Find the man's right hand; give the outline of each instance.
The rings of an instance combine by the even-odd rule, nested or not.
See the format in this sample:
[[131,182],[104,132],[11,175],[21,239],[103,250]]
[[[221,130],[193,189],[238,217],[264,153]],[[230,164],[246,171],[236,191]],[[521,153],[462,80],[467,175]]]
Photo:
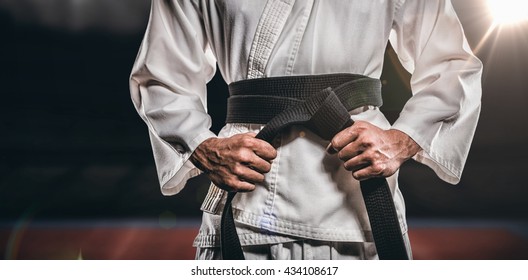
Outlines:
[[193,153],[190,159],[193,164],[205,173],[216,186],[228,191],[246,192],[254,190],[256,183],[260,183],[264,181],[264,174],[271,170],[271,162],[277,155],[277,151],[268,143],[262,140],[255,138],[256,133],[245,133],[236,135],[226,138],[210,138],[201,143]]

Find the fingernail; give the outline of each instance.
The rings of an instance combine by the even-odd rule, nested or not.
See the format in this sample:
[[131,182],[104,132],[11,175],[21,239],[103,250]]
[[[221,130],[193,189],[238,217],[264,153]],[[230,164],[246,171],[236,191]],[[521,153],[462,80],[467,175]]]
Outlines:
[[337,151],[331,144],[330,142],[326,148],[326,152],[330,154],[334,154],[338,152]]

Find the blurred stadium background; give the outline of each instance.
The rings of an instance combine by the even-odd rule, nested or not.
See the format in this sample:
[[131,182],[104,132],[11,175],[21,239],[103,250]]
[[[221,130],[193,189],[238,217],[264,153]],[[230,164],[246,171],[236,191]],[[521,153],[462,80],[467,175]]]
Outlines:
[[[208,186],[207,178],[197,177],[178,196],[164,197],[160,194],[146,127],[133,109],[128,90],[128,79],[148,18],[150,4],[149,0],[0,0],[0,95],[2,107],[0,116],[0,259],[190,259],[195,255],[191,244],[198,227],[201,212],[199,208]],[[407,203],[413,253],[416,259],[528,259],[528,185],[525,178],[528,167],[528,133],[526,129],[528,97],[528,21],[507,25],[495,25],[486,0],[453,0],[471,46],[484,64],[482,114],[462,181],[457,187],[442,182],[427,168],[411,162],[402,167],[401,184]],[[389,45],[383,76],[385,104],[381,110],[393,121],[410,94],[408,82],[410,76],[401,67]],[[225,111],[226,85],[218,74],[209,85],[209,110],[214,120],[213,130],[218,131],[223,124]]]

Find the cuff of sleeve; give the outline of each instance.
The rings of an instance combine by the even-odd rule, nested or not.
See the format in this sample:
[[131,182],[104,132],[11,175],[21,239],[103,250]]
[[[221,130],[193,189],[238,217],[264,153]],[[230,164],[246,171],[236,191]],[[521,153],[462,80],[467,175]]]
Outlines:
[[433,140],[428,140],[421,136],[416,130],[404,123],[396,121],[392,127],[392,129],[400,130],[406,134],[410,137],[420,146],[422,150],[412,157],[416,161],[425,165],[431,168],[440,179],[446,182],[454,185],[460,182],[461,175],[461,171],[455,167],[447,161],[443,159],[435,153],[431,148],[431,144]]
[[196,137],[188,143],[189,150],[181,154],[181,165],[176,167],[170,172],[166,174],[162,177],[160,181],[162,194],[167,196],[174,195],[181,191],[189,179],[199,175],[203,172],[195,167],[189,159],[192,154],[197,147],[205,140],[213,137],[217,137],[212,131],[207,130]]

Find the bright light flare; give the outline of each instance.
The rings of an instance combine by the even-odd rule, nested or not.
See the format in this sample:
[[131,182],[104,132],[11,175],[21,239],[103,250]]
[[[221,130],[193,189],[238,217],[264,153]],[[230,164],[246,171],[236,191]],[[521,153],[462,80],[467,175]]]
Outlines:
[[494,18],[494,25],[507,25],[511,24],[520,23],[524,21],[528,21],[528,0],[487,0],[488,6],[491,13]]

